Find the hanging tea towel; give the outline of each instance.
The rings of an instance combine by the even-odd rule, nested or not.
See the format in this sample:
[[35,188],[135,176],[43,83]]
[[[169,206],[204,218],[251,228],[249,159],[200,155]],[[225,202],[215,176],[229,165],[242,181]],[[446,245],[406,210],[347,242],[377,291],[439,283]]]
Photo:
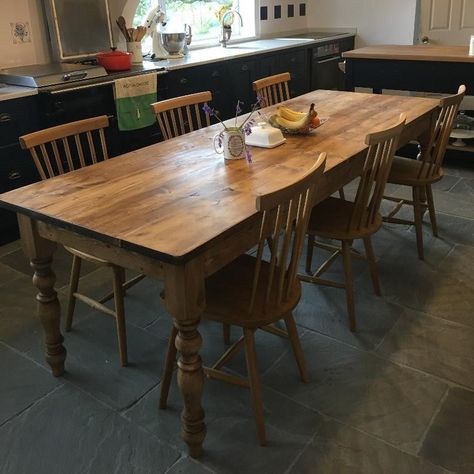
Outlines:
[[133,77],[118,79],[115,82],[115,100],[119,130],[124,131],[134,130],[146,127],[155,123],[155,116],[150,105],[157,100],[157,74],[145,74]]

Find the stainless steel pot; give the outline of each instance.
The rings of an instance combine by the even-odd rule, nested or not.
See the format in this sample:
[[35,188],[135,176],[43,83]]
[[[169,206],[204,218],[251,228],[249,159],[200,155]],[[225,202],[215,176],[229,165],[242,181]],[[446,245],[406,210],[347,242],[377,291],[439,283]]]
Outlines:
[[165,33],[161,33],[161,41],[164,48],[170,55],[174,55],[182,53],[186,40],[186,32],[178,33],[169,33],[163,32]]

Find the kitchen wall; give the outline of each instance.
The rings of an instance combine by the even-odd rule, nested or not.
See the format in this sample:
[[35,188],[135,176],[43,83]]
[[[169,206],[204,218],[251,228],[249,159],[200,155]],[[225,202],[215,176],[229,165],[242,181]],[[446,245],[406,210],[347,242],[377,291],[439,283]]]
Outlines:
[[[42,0],[0,0],[0,68],[42,63],[50,61],[49,38],[42,9]],[[278,33],[305,29],[307,25],[309,3],[305,3],[305,0],[261,0],[259,5],[267,11],[267,19],[259,22],[259,34],[263,36]],[[124,13],[127,18],[132,12],[124,9],[127,4],[127,0],[110,0],[110,6],[111,18],[115,18]],[[28,35],[22,37],[23,41],[13,37],[11,23],[18,23],[26,25]],[[119,37],[117,28],[113,23],[113,30],[114,36]],[[257,17],[260,18],[261,9],[257,7]],[[305,6],[300,12],[300,4]],[[279,13],[280,11],[281,18],[275,18]],[[293,9],[293,17],[289,15]],[[128,6],[133,3],[128,1]]]
[[[49,43],[47,39],[47,34],[42,13],[41,0],[1,0],[0,13],[0,67],[9,67],[48,62],[50,57],[49,52]],[[17,25],[17,34],[15,35],[15,25]]]
[[416,0],[314,0],[308,3],[308,28],[341,28],[348,27],[357,28],[356,46],[362,46],[372,44],[412,44],[415,30]]

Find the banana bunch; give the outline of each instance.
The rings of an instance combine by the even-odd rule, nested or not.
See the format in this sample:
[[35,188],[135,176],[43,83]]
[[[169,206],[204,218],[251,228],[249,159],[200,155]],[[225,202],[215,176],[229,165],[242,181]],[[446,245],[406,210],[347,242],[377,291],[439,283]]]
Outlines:
[[303,134],[308,132],[317,125],[315,123],[318,115],[315,109],[315,104],[313,103],[310,107],[308,112],[298,112],[284,106],[279,106],[276,114],[270,117],[269,121],[272,126],[279,128],[284,132],[291,134]]

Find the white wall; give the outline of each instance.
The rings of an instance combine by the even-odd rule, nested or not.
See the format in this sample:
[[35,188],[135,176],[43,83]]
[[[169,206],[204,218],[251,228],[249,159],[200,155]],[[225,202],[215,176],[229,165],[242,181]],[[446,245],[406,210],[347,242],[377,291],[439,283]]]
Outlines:
[[341,28],[348,27],[357,28],[357,47],[372,44],[412,44],[414,35],[416,6],[416,0],[314,0],[307,3],[308,13],[308,28]]
[[[262,6],[267,6],[268,10],[268,19],[260,22],[259,27],[259,35],[264,36],[292,31],[303,30],[307,28],[308,14],[308,8],[311,0],[304,0],[299,1],[291,0],[260,0],[260,2],[257,1]],[[304,1],[306,2],[307,13],[306,16],[299,16],[299,4]],[[274,19],[274,5],[281,5],[282,18],[278,19]],[[294,4],[294,17],[291,18],[287,18],[288,4]],[[257,6],[257,16],[259,19],[260,11],[259,6]]]
[[[0,13],[0,67],[9,67],[48,62],[50,56],[46,30],[44,22],[41,4],[41,0],[1,0]],[[29,22],[31,42],[18,43],[14,44],[10,23],[15,23],[18,22]]]

